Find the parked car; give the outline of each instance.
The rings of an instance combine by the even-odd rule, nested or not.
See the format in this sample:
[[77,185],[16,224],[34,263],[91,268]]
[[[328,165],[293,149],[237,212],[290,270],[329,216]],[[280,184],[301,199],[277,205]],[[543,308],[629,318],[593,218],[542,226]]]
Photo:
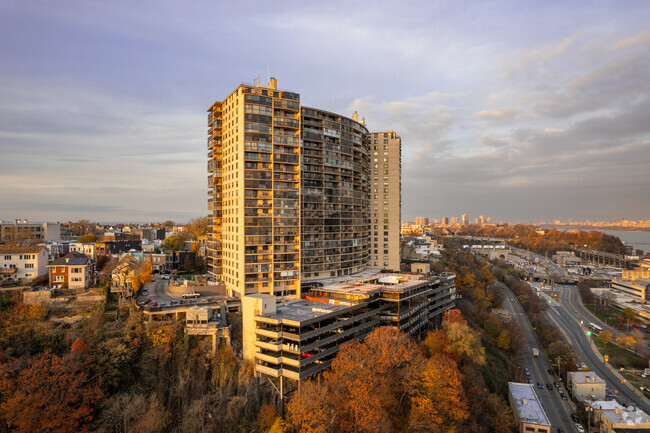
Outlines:
[[529,384],[534,386],[535,384],[535,382],[531,379],[529,379]]
[[201,296],[201,294],[199,293],[194,291],[190,291],[190,292],[184,294],[181,296],[185,299],[190,298],[197,298]]
[[164,280],[170,280],[170,275],[168,274],[164,274],[160,277]]
[[559,389],[560,385],[558,381],[554,381],[553,384],[557,389],[558,387]]
[[528,368],[526,368],[525,367],[524,372],[526,376],[530,376],[530,372]]
[[552,369],[548,369],[548,374],[553,376],[554,375],[554,371]]
[[572,420],[575,422],[577,422],[579,419],[578,415],[576,413],[572,413],[571,416]]
[[565,393],[561,393],[560,395],[563,401],[564,400],[568,400],[568,398]]
[[148,295],[148,290],[145,288],[143,288],[140,292],[141,295],[146,296]]
[[560,394],[564,393],[564,391],[562,387],[557,387],[559,393],[562,393]]
[[549,384],[546,384],[546,388],[549,390],[553,390],[553,387],[551,383],[547,383]]
[[560,433],[566,433],[566,431],[561,427],[557,427],[557,432]]
[[544,389],[544,386],[542,382],[537,382],[537,384],[538,388],[543,389]]
[[575,426],[578,432],[580,433],[584,433],[584,428],[580,423],[576,423]]

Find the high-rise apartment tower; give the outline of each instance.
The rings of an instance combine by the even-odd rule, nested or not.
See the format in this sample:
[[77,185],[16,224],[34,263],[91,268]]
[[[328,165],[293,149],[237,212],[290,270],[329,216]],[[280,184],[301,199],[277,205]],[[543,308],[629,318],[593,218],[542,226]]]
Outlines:
[[[301,282],[355,274],[368,266],[399,270],[400,190],[400,139],[394,132],[370,134],[363,122],[327,111],[301,106],[299,94],[278,89],[276,80],[272,78],[267,86],[242,84],[225,99],[214,103],[208,110],[208,204],[210,233],[208,245],[208,261],[210,273],[224,280],[229,295],[242,296],[254,293],[265,293],[280,296],[300,296]],[[377,142],[371,151],[371,139]],[[377,260],[370,260],[374,251]]]
[[401,182],[401,138],[394,132],[373,132],[370,139],[371,157],[370,191],[371,197],[370,203],[371,221],[371,242],[370,267],[399,271],[400,267]]

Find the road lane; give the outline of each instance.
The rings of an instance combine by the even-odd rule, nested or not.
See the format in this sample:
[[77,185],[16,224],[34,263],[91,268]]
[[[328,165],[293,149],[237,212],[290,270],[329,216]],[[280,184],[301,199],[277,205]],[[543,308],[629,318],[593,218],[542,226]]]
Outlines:
[[607,382],[607,386],[611,389],[617,389],[618,395],[626,401],[633,403],[648,413],[650,408],[647,401],[643,399],[631,391],[628,387],[621,383],[617,376],[610,371],[593,351],[589,343],[588,337],[579,322],[581,320],[585,321],[585,317],[579,314],[573,313],[573,309],[578,310],[578,306],[572,303],[570,299],[572,289],[578,290],[570,286],[562,286],[561,302],[546,311],[547,317],[567,336],[569,344],[573,346],[578,355],[587,366]]
[[[544,386],[557,380],[557,378],[548,374],[548,371],[551,367],[538,341],[530,323],[521,306],[512,292],[503,285],[501,285],[507,295],[504,301],[504,307],[509,311],[512,316],[512,320],[516,320],[523,327],[527,347],[520,359],[522,365],[530,369],[531,375],[528,379],[535,381],[535,390],[542,404],[553,427],[562,427],[569,432],[568,428],[572,423],[570,416],[572,409],[569,403],[562,400],[554,385],[552,391],[545,388],[540,390],[537,386],[538,381],[542,382]],[[540,351],[540,357],[532,357],[532,348],[538,348]],[[565,387],[564,382],[561,386]]]

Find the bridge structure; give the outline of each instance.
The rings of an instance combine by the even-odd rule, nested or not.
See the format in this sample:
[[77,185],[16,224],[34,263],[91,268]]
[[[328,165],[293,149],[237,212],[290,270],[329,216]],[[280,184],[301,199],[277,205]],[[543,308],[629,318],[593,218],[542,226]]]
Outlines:
[[591,263],[603,266],[611,266],[626,269],[632,269],[634,265],[637,261],[629,259],[621,255],[593,250],[579,249],[575,249],[576,253],[585,261]]

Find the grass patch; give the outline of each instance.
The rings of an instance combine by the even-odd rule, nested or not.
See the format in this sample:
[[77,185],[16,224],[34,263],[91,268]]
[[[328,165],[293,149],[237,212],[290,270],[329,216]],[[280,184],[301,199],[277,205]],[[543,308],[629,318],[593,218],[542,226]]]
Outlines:
[[[648,362],[643,358],[635,355],[631,352],[617,346],[613,341],[607,344],[606,354],[609,356],[609,363],[616,368],[644,368]],[[605,353],[603,349],[603,344],[593,333],[591,337],[602,356]]]

